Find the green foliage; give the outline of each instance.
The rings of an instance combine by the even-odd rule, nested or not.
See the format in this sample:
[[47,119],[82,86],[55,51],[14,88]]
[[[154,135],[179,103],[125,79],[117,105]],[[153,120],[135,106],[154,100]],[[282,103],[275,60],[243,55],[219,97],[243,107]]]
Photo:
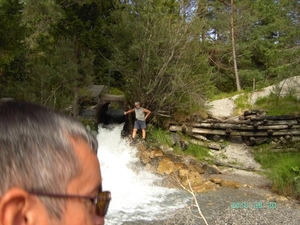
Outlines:
[[247,89],[247,88],[251,90],[255,90],[256,84],[257,83],[261,83],[264,79],[265,74],[258,70],[250,70],[246,69],[246,70],[241,69],[240,71],[239,69],[239,74],[242,86]]
[[236,98],[234,102],[235,102],[236,107],[235,109],[235,113],[236,115],[240,115],[246,110],[250,110],[254,107],[249,103],[248,98],[248,94],[246,93],[242,94],[240,94],[238,98]]
[[9,65],[15,58],[20,56],[23,52],[25,47],[23,43],[25,36],[26,30],[26,26],[21,23],[22,17],[22,13],[24,4],[17,0],[6,0],[0,3],[0,70],[3,65]]
[[84,88],[91,84],[93,79],[93,72],[92,68],[93,54],[89,51],[80,51],[76,49],[76,41],[72,41],[68,39],[62,38],[55,43],[52,44],[56,47],[49,49],[45,49],[44,55],[34,59],[35,63],[31,66],[30,75],[28,79],[31,84],[27,89],[25,94],[26,98],[44,105],[49,105],[54,108],[64,110],[73,104],[75,98],[80,98],[82,93],[84,98],[85,93],[80,91],[80,89]]
[[[191,143],[188,144],[188,148],[187,149],[183,151],[179,145],[178,147],[178,142],[174,144],[174,140],[172,140],[172,133],[170,132],[165,131],[159,128],[156,128],[152,126],[151,125],[148,129],[147,139],[151,142],[159,145],[172,147],[177,154],[183,155],[188,156],[186,155],[191,155],[198,159],[199,160],[205,160],[210,157],[211,157],[209,154],[209,150],[205,147]],[[183,139],[187,141],[187,143],[190,138],[185,136],[184,137],[180,137]]]
[[96,121],[94,121],[87,119],[82,118],[80,121],[86,128],[88,130],[95,135],[99,134],[98,133],[98,128],[95,122]]
[[24,56],[26,49],[24,42],[26,35],[27,28],[26,25],[22,24],[22,12],[25,4],[20,1],[16,0],[2,0],[0,3],[0,96],[7,97],[14,97],[11,93],[15,93],[19,90],[9,86],[14,82],[18,81],[22,81],[26,76],[25,66],[26,62]]
[[109,91],[109,94],[116,95],[124,95],[124,92],[121,90],[117,88],[113,87],[111,87]]
[[170,133],[165,131],[160,128],[156,128],[153,126],[148,126],[147,137],[150,141],[156,143],[154,144],[158,144],[172,146],[172,140],[170,134]]
[[295,197],[300,197],[300,188],[299,190],[300,183],[300,179],[299,181],[300,175],[298,166],[300,162],[300,161],[295,158],[296,157],[300,158],[299,157],[299,153],[298,155],[284,156],[283,160],[279,163],[275,164],[273,169],[272,170],[269,175],[270,178],[273,182],[273,189],[274,189],[280,193],[278,194],[283,194]]
[[292,95],[290,95],[283,97],[278,97],[278,96],[274,94],[272,94],[267,97],[264,97],[257,100],[256,105],[255,107],[264,109],[267,111],[268,115],[294,115],[300,112],[300,100],[296,97]]
[[[299,38],[299,1],[290,1],[286,0],[280,1],[268,0],[250,1],[242,0],[240,1],[234,1],[234,26],[238,71],[241,81],[242,87],[249,90],[253,88],[252,79],[255,78],[258,85],[280,78],[280,81],[287,76],[289,77],[299,75],[300,67],[298,57],[300,49],[298,48]],[[212,32],[210,36],[214,45],[207,47],[210,58],[210,62],[216,72],[213,77],[214,83],[219,90],[223,92],[233,92],[235,87],[233,76],[233,64],[232,51],[230,43],[231,39],[230,34],[230,20],[231,12],[230,3],[226,1],[208,1],[210,9],[206,17],[210,28]]]
[[185,151],[184,152],[185,155],[191,155],[198,159],[199,160],[203,160],[208,158],[211,157],[209,153],[209,151],[206,147],[190,143],[188,146],[187,150]]
[[[87,93],[85,90],[88,85],[93,84],[94,76],[94,67],[93,63],[95,56],[92,51],[84,46],[84,40],[82,36],[76,36],[77,33],[72,32],[71,25],[66,22],[68,17],[60,7],[60,5],[56,5],[55,1],[49,0],[43,0],[39,1],[31,0],[25,3],[24,10],[19,10],[22,14],[22,22],[26,23],[28,30],[26,38],[22,41],[26,44],[27,48],[19,61],[13,61],[14,71],[8,68],[4,73],[3,77],[0,76],[7,84],[4,90],[4,95],[18,99],[31,101],[50,106],[57,109],[65,110],[71,106],[72,110],[72,114],[76,117],[78,110],[77,106],[80,101],[86,97]],[[58,26],[63,20],[65,24],[65,28],[69,26],[69,32],[62,32],[56,33]],[[85,32],[79,30],[79,19],[73,22],[78,22],[77,30],[81,34]],[[74,7],[73,14],[77,12]],[[85,9],[86,5],[79,9]],[[88,24],[82,27],[89,26]],[[79,13],[83,12],[79,10]]]
[[212,100],[216,100],[225,98],[229,98],[235,96],[235,95],[245,93],[242,91],[236,91],[234,92],[221,92],[217,94],[214,95],[212,99]]
[[[300,171],[299,167],[300,163],[300,152],[289,152],[291,153],[283,152],[276,153],[272,152],[272,146],[266,145],[262,145],[257,147],[256,147],[254,151],[255,159],[261,164],[263,168],[267,170],[267,175],[272,182],[272,189],[280,194],[291,196],[300,199]],[[299,143],[293,147],[300,148]]]
[[261,144],[263,145],[255,146],[253,149],[253,153],[255,157],[255,160],[259,162],[262,166],[263,169],[267,169],[272,167],[273,164],[279,160],[278,154],[274,153],[270,151],[271,147],[269,144]]
[[179,16],[180,5],[175,1],[168,5],[164,0],[151,1],[135,0],[130,4],[122,3],[116,12],[112,13],[111,18],[114,20],[109,29],[114,47],[111,61],[113,68],[117,68],[123,76],[125,81],[123,87],[125,93],[128,99],[135,99],[137,95],[145,106],[153,111],[165,111],[169,112],[180,111],[187,112],[196,111],[206,98],[206,94],[211,88],[210,77],[211,71],[208,64],[207,56],[202,53],[202,44],[198,39],[199,25],[200,27],[204,24],[196,17],[187,23],[184,17]]
[[[228,1],[209,1],[143,0],[123,1],[69,0],[65,1],[53,0],[29,0],[25,1],[11,0],[0,0],[0,97],[13,97],[19,99],[29,100],[51,105],[60,109],[74,105],[78,96],[77,89],[83,90],[89,83],[108,84],[108,69],[117,69],[111,76],[111,85],[123,91],[129,101],[139,98],[145,106],[154,112],[163,111],[170,114],[177,112],[188,114],[199,112],[206,98],[223,91],[234,92],[235,86],[230,29],[231,6]],[[253,77],[258,87],[292,76],[299,75],[300,69],[299,57],[300,52],[299,43],[300,31],[299,24],[299,1],[284,0],[280,1],[267,0],[251,1],[235,1],[233,14],[238,68],[242,86],[246,90],[253,90]],[[59,81],[63,83],[60,88]]]

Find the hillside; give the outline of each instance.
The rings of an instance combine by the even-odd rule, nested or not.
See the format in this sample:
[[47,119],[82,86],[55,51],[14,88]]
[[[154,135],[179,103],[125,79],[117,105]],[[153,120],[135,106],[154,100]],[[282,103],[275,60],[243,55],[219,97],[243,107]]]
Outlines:
[[212,101],[207,103],[209,114],[215,117],[227,117],[225,118],[236,116],[234,113],[236,106],[235,100],[242,95],[247,95],[247,103],[254,107],[256,102],[259,98],[266,97],[272,93],[279,95],[282,97],[292,94],[293,95],[300,99],[300,76],[296,76],[284,80],[277,84],[266,87],[261,90],[259,90],[246,94],[241,94],[235,95],[229,98],[225,98],[218,100]]

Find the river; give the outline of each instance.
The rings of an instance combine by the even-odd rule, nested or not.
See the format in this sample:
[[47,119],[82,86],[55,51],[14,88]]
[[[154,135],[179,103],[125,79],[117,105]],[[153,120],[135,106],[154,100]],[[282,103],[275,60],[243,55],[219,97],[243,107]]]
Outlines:
[[106,225],[119,225],[131,222],[138,225],[137,221],[155,221],[162,220],[171,216],[177,210],[186,206],[191,198],[186,192],[180,190],[167,188],[160,186],[161,178],[147,171],[140,163],[138,158],[136,157],[137,149],[129,144],[128,140],[121,138],[121,131],[124,124],[104,126],[100,124],[97,138],[99,143],[98,156],[100,163],[103,180],[103,190],[110,190],[112,194],[112,199],[106,219]]

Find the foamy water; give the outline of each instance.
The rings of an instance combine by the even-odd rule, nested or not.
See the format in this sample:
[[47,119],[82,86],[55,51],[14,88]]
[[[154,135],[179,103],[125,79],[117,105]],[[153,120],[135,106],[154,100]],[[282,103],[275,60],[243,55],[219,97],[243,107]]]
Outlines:
[[140,165],[139,160],[136,156],[137,149],[129,145],[128,141],[120,136],[123,125],[115,125],[105,129],[99,124],[99,133],[97,138],[99,143],[98,156],[100,162],[103,180],[103,190],[110,190],[112,193],[112,199],[106,219],[106,225],[119,225],[126,221],[151,220],[157,220],[165,218],[169,213],[179,208],[186,206],[187,199],[183,192],[174,189],[170,189],[153,185],[160,183],[160,178],[147,171]]

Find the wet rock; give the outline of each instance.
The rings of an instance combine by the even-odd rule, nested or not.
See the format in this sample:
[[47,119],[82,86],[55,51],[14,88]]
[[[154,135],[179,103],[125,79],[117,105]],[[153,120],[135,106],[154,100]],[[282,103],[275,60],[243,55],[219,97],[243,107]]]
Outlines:
[[186,164],[182,163],[175,163],[175,170],[174,171],[176,172],[183,169],[188,170],[188,166]]
[[176,133],[172,133],[171,136],[171,146],[175,146],[176,145],[180,146],[180,136]]
[[187,180],[189,173],[188,169],[180,169],[178,172],[178,176],[182,181]]
[[221,173],[217,166],[213,165],[212,166],[205,164],[203,167],[206,172],[206,173],[211,174],[221,174]]
[[140,151],[146,151],[147,149],[147,145],[140,143],[137,145],[137,149]]
[[222,179],[220,178],[210,178],[209,180],[216,184],[221,184]]
[[157,171],[160,174],[165,174],[170,175],[173,171],[174,173],[175,164],[168,158],[163,158],[160,162],[158,166]]
[[208,148],[211,148],[209,149],[220,151],[222,149],[220,145],[216,143],[210,143],[208,144]]
[[154,158],[159,157],[165,156],[164,155],[163,151],[156,149],[157,150],[152,150],[150,153],[150,158]]
[[241,187],[242,185],[238,182],[235,181],[223,180],[223,178],[220,184],[221,186],[231,188],[237,189]]
[[142,162],[145,164],[147,164],[151,161],[150,154],[148,151],[144,151],[140,153],[140,157]]
[[193,192],[198,193],[206,192],[211,191],[215,191],[219,186],[230,188],[239,188],[243,185],[235,181],[225,180],[217,177],[213,178],[208,178],[213,174],[222,174],[216,165],[209,165],[198,160],[191,156],[186,157],[169,152],[167,153],[158,148],[149,149],[143,149],[139,148],[138,156],[140,157],[141,163],[145,165],[148,170],[164,177],[162,183],[166,187],[173,187],[179,188],[183,186],[185,189],[189,190],[192,188]]
[[199,166],[201,165],[190,165],[190,169],[191,171],[195,171],[199,173],[200,174],[204,174],[206,171],[204,166],[203,165]]
[[282,202],[289,201],[287,200],[289,199],[284,196],[279,196],[276,198],[276,202]]

